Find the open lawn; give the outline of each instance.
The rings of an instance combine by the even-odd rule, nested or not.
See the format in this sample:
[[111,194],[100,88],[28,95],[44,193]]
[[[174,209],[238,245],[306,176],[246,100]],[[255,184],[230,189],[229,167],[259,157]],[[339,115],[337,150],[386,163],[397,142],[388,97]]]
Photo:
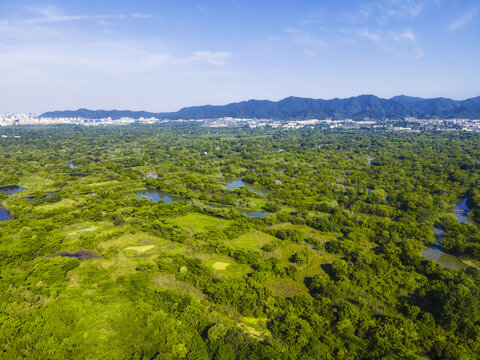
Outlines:
[[287,279],[272,277],[265,282],[265,285],[273,290],[276,295],[286,298],[290,298],[299,295],[303,295],[308,293],[308,289],[304,284],[300,282],[296,282],[291,279]]
[[194,234],[204,230],[208,226],[212,226],[218,228],[224,228],[229,225],[230,221],[223,219],[207,215],[195,213],[190,213],[180,217],[175,218],[171,220],[172,223],[181,227],[188,231],[190,234]]
[[32,190],[37,190],[42,189],[49,186],[53,181],[49,179],[43,178],[39,176],[27,176],[20,178],[19,185],[20,186],[26,188],[31,191]]
[[237,238],[229,241],[228,243],[235,247],[244,248],[250,248],[259,249],[264,245],[273,242],[277,240],[274,236],[268,234],[260,231],[250,231]]
[[156,247],[154,246],[156,245],[145,245],[141,246],[129,246],[123,249],[126,251],[135,251],[139,253],[143,253]]
[[34,208],[35,213],[36,212],[46,212],[62,208],[69,208],[74,206],[76,202],[74,200],[68,199],[63,199],[59,201],[54,203],[48,204],[40,205]]
[[336,233],[324,233],[311,227],[307,225],[296,225],[289,223],[280,223],[272,226],[271,228],[274,229],[286,228],[287,229],[294,229],[300,231],[304,237],[312,237],[321,241],[325,242],[337,239],[341,235]]
[[240,264],[229,258],[228,257],[220,256],[213,254],[203,254],[199,257],[203,260],[206,267],[212,269],[214,272],[224,274],[228,276],[236,277],[240,277],[245,275],[251,272],[250,266],[246,264]]

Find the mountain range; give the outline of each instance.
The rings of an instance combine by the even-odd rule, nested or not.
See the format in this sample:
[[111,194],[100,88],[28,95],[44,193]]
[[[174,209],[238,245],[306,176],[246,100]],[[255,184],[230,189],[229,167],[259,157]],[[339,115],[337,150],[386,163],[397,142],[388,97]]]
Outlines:
[[451,118],[480,119],[480,96],[460,101],[447,98],[431,98],[427,99],[402,95],[386,99],[371,95],[362,95],[343,99],[336,98],[328,100],[296,97],[288,97],[279,101],[259,100],[251,100],[216,106],[210,105],[185,107],[176,112],[165,112],[157,113],[142,111],[116,110],[93,110],[83,109],[46,112],[40,117],[62,118],[81,117],[87,119],[94,119],[107,118],[118,119],[122,117],[139,118],[148,118],[153,117],[172,120],[185,119],[206,119],[226,117],[288,120],[293,119],[323,119],[327,118],[363,120],[367,117],[374,120],[399,119],[407,117],[413,117],[429,119],[434,118],[447,119]]

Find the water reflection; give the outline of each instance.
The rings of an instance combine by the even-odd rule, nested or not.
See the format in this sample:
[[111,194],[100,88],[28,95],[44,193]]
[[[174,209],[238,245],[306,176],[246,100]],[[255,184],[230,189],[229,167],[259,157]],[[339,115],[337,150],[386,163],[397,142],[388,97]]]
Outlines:
[[[241,180],[235,180],[229,183],[230,184],[225,185],[225,188],[229,190],[233,190],[247,185]],[[248,187],[249,191],[250,191],[257,194],[261,196],[265,196],[265,193],[256,188],[250,187]]]
[[158,178],[158,174],[150,172],[144,177],[147,178]]
[[172,202],[176,203],[181,199],[177,197],[175,197],[165,192],[161,191],[155,189],[147,188],[147,190],[143,192],[137,192],[136,194],[139,199],[143,197],[149,198],[150,199],[154,202],[162,201],[168,204]]
[[266,217],[266,213],[265,213],[261,211],[255,211],[253,212],[244,214],[248,217],[253,217],[264,218]]
[[461,201],[461,202],[457,203],[454,211],[454,215],[457,219],[459,223],[465,223],[470,225],[474,224],[469,220],[468,215],[470,211],[470,209],[467,205],[467,198],[466,198]]
[[0,193],[4,193],[8,195],[10,195],[14,194],[18,192],[27,190],[28,189],[15,185],[11,185],[13,186],[8,186],[0,187]]
[[1,206],[0,207],[0,221],[4,221],[11,220],[12,218],[10,215],[10,214],[7,209]]
[[461,261],[457,256],[443,252],[441,240],[445,234],[442,228],[438,227],[434,227],[434,232],[437,236],[435,243],[430,246],[423,251],[422,254],[426,259],[432,260],[441,265],[442,267],[457,270],[462,269],[466,269],[468,266]]

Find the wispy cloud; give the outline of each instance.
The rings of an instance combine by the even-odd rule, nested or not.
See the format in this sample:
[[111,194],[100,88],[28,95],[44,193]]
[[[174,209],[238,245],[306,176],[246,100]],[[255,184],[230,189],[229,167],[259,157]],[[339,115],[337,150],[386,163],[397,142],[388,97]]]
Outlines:
[[450,31],[454,31],[462,29],[474,19],[478,12],[479,8],[480,7],[476,6],[467,11],[466,13],[452,22],[447,26]]
[[225,51],[214,52],[208,51],[197,51],[193,53],[193,60],[196,60],[205,61],[210,64],[213,65],[217,66],[221,65],[225,65],[230,58],[232,57],[232,53]]
[[301,30],[294,28],[288,28],[284,31],[290,35],[289,39],[295,43],[305,46],[310,47],[322,47],[326,45],[326,43],[320,36],[308,31]]
[[374,1],[363,2],[353,11],[348,13],[347,18],[353,23],[367,23],[365,22],[375,23],[378,25],[384,25],[394,21],[409,19],[412,19],[420,15],[431,1],[427,0],[378,0]]
[[139,13],[133,13],[132,16],[133,18],[138,19],[148,19],[153,18],[153,16],[149,14]]
[[[91,72],[116,73],[149,72],[170,74],[174,68],[177,72],[188,71],[203,64],[211,68],[226,65],[233,56],[231,52],[190,49],[180,49],[164,44],[159,37],[144,37],[113,36],[114,19],[127,17],[126,15],[113,15],[109,14],[99,15],[77,15],[65,14],[59,7],[50,6],[28,7],[23,8],[32,16],[26,18],[0,19],[0,78],[9,69],[19,73],[25,71],[52,77],[56,76],[56,70],[63,68],[69,73]],[[81,20],[92,20],[104,29],[103,33],[93,32],[89,26],[61,26],[65,22]],[[137,19],[148,19],[151,15],[135,13],[128,16]]]
[[365,29],[354,29],[344,30],[344,33],[356,35],[371,41],[381,48],[399,57],[409,58],[414,60],[422,58],[424,55],[424,51],[417,41],[417,37],[411,29],[405,29],[397,31],[389,30],[376,30],[376,31],[364,28]]
[[96,14],[92,15],[82,14],[68,14],[64,13],[61,9],[55,6],[51,5],[44,5],[42,6],[22,6],[22,8],[32,14],[34,17],[22,20],[17,20],[17,22],[36,23],[49,23],[60,22],[75,21],[88,20],[111,19],[122,19],[128,17],[124,14]]

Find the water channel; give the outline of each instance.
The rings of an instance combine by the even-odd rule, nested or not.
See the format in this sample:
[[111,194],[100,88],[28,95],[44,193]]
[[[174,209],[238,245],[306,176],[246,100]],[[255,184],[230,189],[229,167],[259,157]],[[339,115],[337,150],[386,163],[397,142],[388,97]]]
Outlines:
[[[426,259],[432,260],[441,265],[442,267],[457,270],[462,270],[470,267],[464,262],[475,263],[477,261],[466,258],[462,259],[454,255],[446,253],[442,250],[442,243],[441,241],[445,234],[444,230],[440,227],[435,227],[434,232],[437,236],[435,243],[425,249],[422,254]],[[473,225],[471,221],[468,218],[468,214],[470,210],[466,204],[468,199],[464,198],[461,202],[457,203],[453,213],[457,218],[458,222]]]
[[11,220],[12,218],[9,213],[7,209],[2,206],[0,206],[0,222],[3,221]]
[[[245,186],[247,185],[242,181],[244,180],[235,180],[224,186],[226,189],[231,190]],[[257,194],[261,196],[265,196],[265,193],[264,193],[258,189],[252,187],[248,187],[249,191],[250,191]]]
[[0,193],[6,193],[4,194],[10,195],[23,191],[27,190],[28,189],[15,185],[10,185],[12,186],[8,186],[0,187]]
[[148,198],[154,202],[162,201],[168,204],[172,202],[177,203],[182,198],[174,196],[162,191],[152,188],[147,187],[146,191],[136,193],[137,196],[140,200],[143,196],[144,197]]

